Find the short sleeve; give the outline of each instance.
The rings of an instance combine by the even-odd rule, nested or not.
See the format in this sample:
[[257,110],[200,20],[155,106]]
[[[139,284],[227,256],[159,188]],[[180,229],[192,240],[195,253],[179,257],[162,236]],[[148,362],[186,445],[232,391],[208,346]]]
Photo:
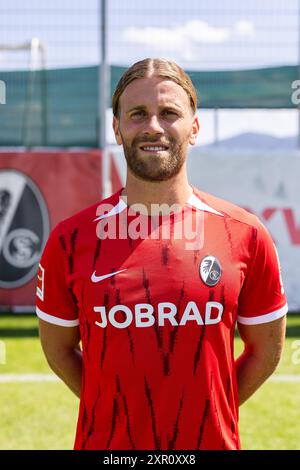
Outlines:
[[59,241],[60,228],[59,224],[51,233],[43,252],[38,269],[37,279],[36,302],[36,312],[38,317],[46,321],[60,326],[71,327],[79,325],[77,306],[72,293],[66,281],[64,253]]
[[251,325],[266,323],[280,318],[286,314],[288,310],[281,274],[279,258],[275,245],[269,233],[263,224],[259,223],[253,230],[251,257],[243,286],[239,298],[238,315],[237,320],[239,323]]

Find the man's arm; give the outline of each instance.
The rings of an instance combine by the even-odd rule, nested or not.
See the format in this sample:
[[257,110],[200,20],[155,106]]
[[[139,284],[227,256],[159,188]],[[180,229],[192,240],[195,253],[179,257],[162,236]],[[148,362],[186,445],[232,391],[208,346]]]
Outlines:
[[245,347],[243,352],[236,361],[238,390],[239,398],[239,405],[245,402],[262,384],[275,370],[279,362],[284,343],[286,324],[285,316],[277,320],[267,323],[255,325],[247,325],[238,323],[238,328],[240,336],[244,343]]
[[79,346],[80,338],[79,327],[65,327],[52,324],[39,319],[39,328],[40,338],[43,350],[49,365],[54,372],[58,375],[75,394],[80,398],[82,365],[82,353]]

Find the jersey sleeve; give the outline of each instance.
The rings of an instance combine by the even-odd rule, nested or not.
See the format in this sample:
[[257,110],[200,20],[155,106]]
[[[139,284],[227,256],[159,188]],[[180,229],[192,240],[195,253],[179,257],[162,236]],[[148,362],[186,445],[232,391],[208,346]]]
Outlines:
[[37,277],[36,304],[36,312],[38,317],[50,323],[61,326],[72,327],[79,325],[77,306],[73,295],[67,283],[66,276],[66,269],[65,254],[59,241],[60,231],[60,225],[58,225],[51,233],[49,238],[45,246],[39,265]]
[[254,230],[256,229],[250,263],[239,298],[238,314],[237,321],[243,324],[252,325],[270,322],[280,318],[286,314],[288,310],[287,302],[282,281],[279,258],[276,247],[269,233],[260,222]]

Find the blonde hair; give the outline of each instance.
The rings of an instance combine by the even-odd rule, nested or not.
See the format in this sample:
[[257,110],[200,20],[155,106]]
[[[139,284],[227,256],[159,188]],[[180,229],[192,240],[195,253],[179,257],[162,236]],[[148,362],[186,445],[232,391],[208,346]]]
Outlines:
[[195,113],[197,108],[197,93],[190,78],[179,65],[172,61],[158,58],[147,58],[137,62],[127,69],[120,79],[118,83],[112,98],[112,106],[114,117],[119,117],[119,100],[126,87],[133,81],[140,78],[151,77],[153,76],[162,77],[173,81],[183,88],[187,93],[193,113]]

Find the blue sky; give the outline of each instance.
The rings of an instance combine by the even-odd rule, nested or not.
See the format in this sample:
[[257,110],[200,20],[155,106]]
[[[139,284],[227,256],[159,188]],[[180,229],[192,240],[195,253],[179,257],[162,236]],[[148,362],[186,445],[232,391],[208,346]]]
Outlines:
[[[146,2],[135,0],[108,0],[108,57],[110,63],[128,65],[141,58],[148,56],[161,56],[174,59],[186,68],[197,69],[231,69],[248,68],[297,63],[298,57],[299,0],[184,0],[153,0]],[[100,53],[99,42],[99,0],[25,0],[0,0],[0,45],[19,45],[30,41],[31,37],[38,37],[44,46],[46,53],[46,62],[48,67],[61,67],[93,65],[99,62]],[[0,50],[0,69],[28,68],[29,55],[27,51],[11,52]]]

